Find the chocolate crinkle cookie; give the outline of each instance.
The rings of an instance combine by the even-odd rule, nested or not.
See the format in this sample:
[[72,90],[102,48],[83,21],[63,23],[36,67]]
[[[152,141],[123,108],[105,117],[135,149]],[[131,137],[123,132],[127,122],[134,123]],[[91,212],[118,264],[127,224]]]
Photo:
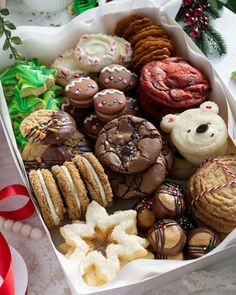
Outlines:
[[153,124],[142,118],[129,115],[123,115],[107,123],[101,131],[97,140],[95,148],[96,154],[99,160],[103,165],[116,172],[129,174],[132,173],[136,173],[144,170],[154,164],[160,153],[162,146],[162,138],[159,132]]

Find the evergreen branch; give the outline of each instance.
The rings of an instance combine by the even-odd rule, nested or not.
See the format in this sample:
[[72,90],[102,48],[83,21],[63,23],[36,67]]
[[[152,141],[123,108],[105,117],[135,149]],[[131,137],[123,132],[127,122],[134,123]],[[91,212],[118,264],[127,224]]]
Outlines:
[[212,49],[216,52],[221,56],[222,54],[226,54],[227,53],[227,49],[226,44],[224,40],[220,34],[220,33],[215,30],[212,26],[209,26],[208,31],[205,32],[206,36],[208,40],[211,45]]
[[202,51],[208,58],[210,55],[211,51],[211,47],[209,45],[208,39],[205,32],[202,32],[201,37]]
[[209,9],[209,13],[210,13],[212,18],[219,18],[220,16],[218,4],[216,0],[208,0],[208,2],[211,6],[210,11]]
[[3,50],[5,51],[9,49],[10,49],[11,53],[9,56],[10,60],[12,58],[14,58],[16,62],[19,61],[25,60],[24,56],[14,47],[14,44],[17,45],[23,44],[20,38],[16,36],[12,36],[10,30],[15,30],[16,28],[16,26],[8,21],[4,19],[4,16],[10,15],[8,9],[5,8],[0,10],[0,36],[1,38],[4,34],[5,36],[5,41],[3,45]]

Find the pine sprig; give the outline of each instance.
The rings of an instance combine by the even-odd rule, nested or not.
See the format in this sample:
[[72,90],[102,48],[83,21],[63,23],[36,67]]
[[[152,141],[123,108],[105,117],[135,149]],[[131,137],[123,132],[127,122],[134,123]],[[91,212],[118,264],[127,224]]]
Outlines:
[[212,54],[217,54],[220,56],[227,53],[227,48],[225,42],[220,33],[215,30],[211,24],[211,20],[220,17],[222,7],[226,4],[227,0],[182,0],[182,4],[176,16],[176,20],[181,22],[183,29],[192,39],[199,48],[206,56],[210,56]]
[[0,39],[4,34],[5,36],[5,40],[3,46],[3,50],[6,51],[10,49],[11,53],[9,56],[10,59],[14,58],[16,62],[25,60],[24,56],[16,49],[14,45],[18,45],[22,44],[22,40],[18,37],[16,36],[12,36],[12,35],[11,31],[16,29],[16,26],[12,23],[4,19],[4,15],[5,16],[9,15],[9,10],[5,8],[0,10]]

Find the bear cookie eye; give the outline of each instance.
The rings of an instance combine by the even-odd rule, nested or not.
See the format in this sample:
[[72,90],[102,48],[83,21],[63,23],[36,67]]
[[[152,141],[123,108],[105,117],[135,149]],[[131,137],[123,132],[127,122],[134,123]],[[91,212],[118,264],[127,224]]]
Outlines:
[[109,79],[111,81],[115,78],[112,76],[110,76]]
[[191,132],[191,129],[190,129],[186,132],[189,133]]
[[104,105],[107,103],[104,99],[101,103]]
[[113,103],[117,103],[118,101],[119,100],[115,99],[114,98]]

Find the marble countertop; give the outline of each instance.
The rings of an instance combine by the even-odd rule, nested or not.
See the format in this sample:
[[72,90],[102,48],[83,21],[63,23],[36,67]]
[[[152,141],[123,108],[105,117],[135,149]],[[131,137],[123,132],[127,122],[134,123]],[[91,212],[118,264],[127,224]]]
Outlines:
[[[29,276],[29,286],[28,295],[50,295],[54,294],[61,295],[67,295],[71,294],[65,279],[58,261],[48,240],[46,235],[39,241],[35,241],[7,232],[3,232],[10,245],[12,245],[23,257],[27,265]],[[230,295],[236,294],[236,257],[232,257],[220,263],[200,271],[193,272],[177,281],[152,291],[144,294],[145,295],[185,295],[190,294],[197,295]],[[21,0],[8,0],[7,5],[11,13],[10,19],[17,25],[37,25],[58,26],[68,22],[71,18],[66,11],[55,13],[36,13],[25,7]],[[21,183],[21,180],[14,166],[14,164],[6,144],[6,140],[1,125],[0,128],[0,165],[1,169],[0,174],[0,188],[10,184],[8,179],[12,179],[12,183]],[[35,213],[33,217],[25,221],[25,222],[43,229],[38,217]]]

